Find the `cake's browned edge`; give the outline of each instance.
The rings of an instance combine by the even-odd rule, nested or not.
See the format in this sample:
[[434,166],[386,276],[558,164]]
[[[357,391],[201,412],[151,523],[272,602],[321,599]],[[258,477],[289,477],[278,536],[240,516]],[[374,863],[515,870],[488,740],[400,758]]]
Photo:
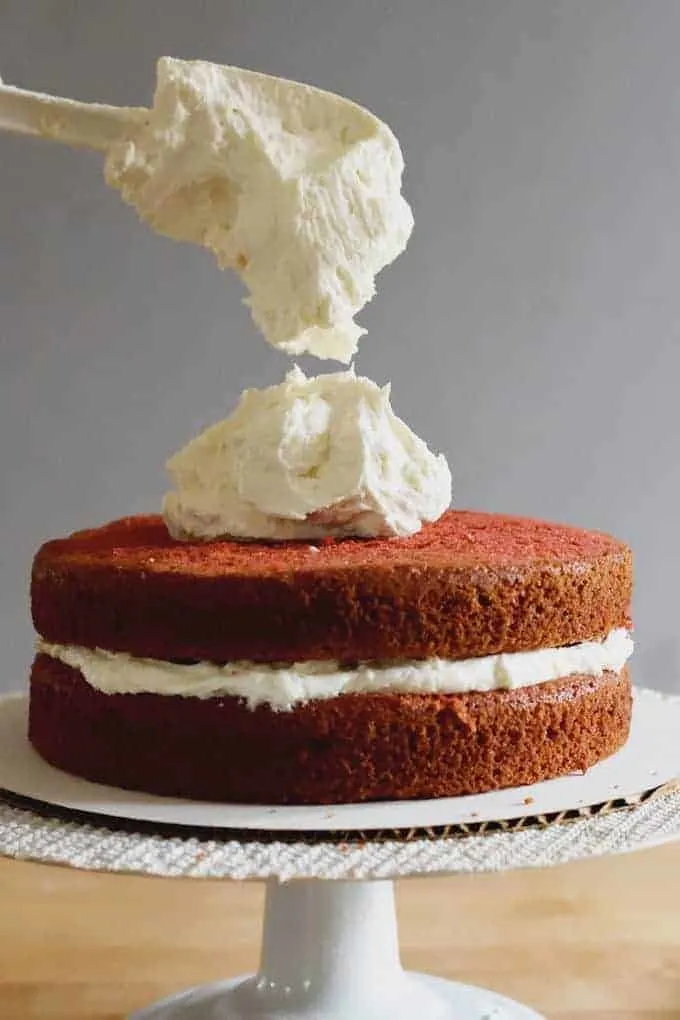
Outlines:
[[573,771],[585,770],[623,745],[629,733],[632,701],[628,670],[596,677],[579,676],[509,691],[424,695],[351,695],[300,705],[294,713],[276,712],[263,705],[253,711],[235,697],[203,699],[152,695],[105,695],[88,684],[77,671],[45,655],[37,656],[32,670],[29,739],[51,764],[91,780],[154,793],[208,800],[265,803],[335,803],[385,799],[453,796],[533,783]]
[[64,541],[46,543],[35,558],[31,584],[32,615],[37,632],[50,642],[100,648],[159,659],[227,661],[234,660],[294,661],[304,659],[385,660],[439,656],[453,659],[566,645],[603,636],[616,627],[631,627],[632,556],[628,547],[611,539],[604,552],[590,558],[532,562],[518,566],[459,568],[436,560],[333,564],[322,570],[298,568],[273,572],[214,573],[159,571],[152,567],[66,554]]

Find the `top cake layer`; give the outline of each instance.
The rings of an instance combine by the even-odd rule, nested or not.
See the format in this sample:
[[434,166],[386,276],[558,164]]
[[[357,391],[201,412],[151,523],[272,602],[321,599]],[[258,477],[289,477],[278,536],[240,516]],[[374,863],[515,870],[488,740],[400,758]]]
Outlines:
[[31,591],[35,629],[48,641],[101,648],[160,659],[286,661],[321,659],[355,660],[442,657],[454,659],[570,644],[603,636],[615,627],[628,627],[632,579],[632,553],[623,543],[603,534],[540,521],[466,511],[450,511],[411,538],[327,540],[317,545],[302,543],[179,542],[170,537],[160,516],[133,516],[44,544],[34,560]]

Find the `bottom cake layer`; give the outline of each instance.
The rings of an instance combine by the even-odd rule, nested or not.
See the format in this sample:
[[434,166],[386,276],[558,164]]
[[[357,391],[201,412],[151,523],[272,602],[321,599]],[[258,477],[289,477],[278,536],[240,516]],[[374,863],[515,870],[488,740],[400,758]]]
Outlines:
[[627,670],[593,676],[576,676],[518,689],[464,694],[359,694],[309,702],[291,712],[249,707],[233,697],[198,698],[144,694],[106,695],[91,687],[76,670],[42,653],[36,657],[31,674],[29,738],[36,750],[55,767],[91,780],[123,788],[200,800],[274,804],[331,804],[373,800],[448,797],[522,785],[589,768],[621,747],[629,734],[632,703],[631,685]]

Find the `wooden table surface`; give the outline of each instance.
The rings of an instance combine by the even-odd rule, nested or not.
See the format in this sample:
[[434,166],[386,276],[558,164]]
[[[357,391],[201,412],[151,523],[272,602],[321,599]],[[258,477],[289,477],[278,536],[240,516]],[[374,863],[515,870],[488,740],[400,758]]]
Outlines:
[[[580,863],[546,871],[411,880],[398,884],[398,904],[403,961],[407,966],[486,985],[534,1006],[552,1020],[671,1020],[680,1020],[680,843],[627,856]],[[0,1016],[5,1020],[114,1020],[162,995],[194,983],[235,975],[256,967],[263,885],[98,874],[0,859]]]

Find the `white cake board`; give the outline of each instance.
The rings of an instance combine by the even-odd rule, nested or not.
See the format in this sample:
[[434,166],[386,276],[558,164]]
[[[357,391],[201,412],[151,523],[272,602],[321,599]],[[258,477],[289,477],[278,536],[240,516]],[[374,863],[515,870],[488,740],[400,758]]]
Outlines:
[[[680,794],[670,781],[680,775],[680,699],[638,691],[632,738],[633,754],[620,753],[588,774],[513,792],[507,801],[495,794],[446,801],[319,808],[249,808],[199,804],[137,796],[76,780],[42,764],[26,744],[26,701],[15,697],[0,702],[0,787],[68,809],[90,812],[99,824],[86,824],[0,803],[0,854],[79,867],[150,874],[268,879],[261,961],[257,975],[188,990],[133,1014],[130,1020],[544,1020],[533,1010],[489,991],[403,971],[399,958],[392,877],[552,865],[578,858],[632,850],[680,838]],[[584,817],[567,825],[521,828],[459,838],[427,838],[422,828],[494,819],[490,804],[505,804],[506,817],[562,811],[615,801],[632,802],[637,796],[640,805],[602,814],[584,811]],[[137,822],[162,822],[183,826],[208,825],[219,833],[208,838],[191,832],[169,836],[111,829],[113,815]],[[342,829],[373,833],[387,829],[402,829],[401,838],[344,843],[317,836]],[[288,833],[297,828],[298,842],[257,839],[263,828]],[[640,800],[640,794],[665,784],[665,793]],[[232,828],[242,830],[236,840]]]
[[16,695],[0,699],[0,788],[28,798],[91,814],[185,827],[286,832],[372,832],[379,830],[435,828],[557,814],[628,799],[680,777],[680,752],[677,745],[680,732],[680,699],[669,699],[653,691],[642,689],[636,691],[630,740],[621,751],[584,774],[577,774],[528,786],[464,797],[414,801],[397,801],[326,806],[285,806],[226,804],[198,802],[131,792],[86,781],[49,766],[27,742],[27,697]]

